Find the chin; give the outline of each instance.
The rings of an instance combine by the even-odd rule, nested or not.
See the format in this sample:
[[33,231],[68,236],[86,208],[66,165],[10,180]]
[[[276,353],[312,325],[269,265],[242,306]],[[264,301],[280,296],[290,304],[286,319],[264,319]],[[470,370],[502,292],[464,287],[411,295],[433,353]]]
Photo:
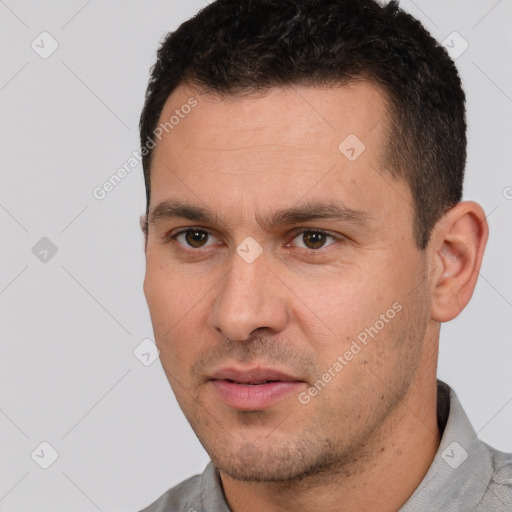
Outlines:
[[215,466],[223,473],[235,480],[250,482],[273,483],[287,483],[296,482],[312,475],[318,475],[325,471],[327,472],[336,463],[330,443],[326,442],[323,446],[328,448],[324,451],[318,451],[318,447],[310,446],[307,451],[304,441],[294,445],[288,441],[279,446],[267,444],[263,447],[251,442],[241,445],[239,449],[220,453],[208,452]]

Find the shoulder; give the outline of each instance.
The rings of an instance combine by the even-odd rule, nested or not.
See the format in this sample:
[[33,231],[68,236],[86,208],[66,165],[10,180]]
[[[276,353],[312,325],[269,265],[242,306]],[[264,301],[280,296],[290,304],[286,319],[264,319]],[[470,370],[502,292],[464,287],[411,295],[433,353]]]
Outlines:
[[499,451],[489,446],[487,446],[491,456],[493,471],[484,494],[477,509],[478,512],[487,512],[491,510],[498,512],[508,512],[512,510],[512,454]]
[[151,505],[140,512],[229,512],[229,509],[225,501],[219,474],[211,460],[206,467],[202,474],[191,477],[170,489]]
[[196,475],[187,479],[170,489],[148,507],[140,512],[197,512],[195,509],[198,503],[201,503],[201,475]]

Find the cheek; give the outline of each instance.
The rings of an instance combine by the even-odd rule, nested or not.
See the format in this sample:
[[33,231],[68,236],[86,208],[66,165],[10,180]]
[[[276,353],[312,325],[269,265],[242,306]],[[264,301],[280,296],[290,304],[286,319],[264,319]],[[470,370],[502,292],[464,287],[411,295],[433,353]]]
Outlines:
[[184,279],[179,272],[168,268],[155,268],[148,264],[144,285],[144,291],[150,313],[156,343],[160,351],[160,358],[165,369],[175,375],[183,375],[196,355],[197,350],[203,345],[206,338],[204,334],[204,327],[207,317],[209,296],[205,290],[209,290],[211,286],[199,280]]
[[374,365],[379,359],[393,358],[395,354],[387,354],[395,351],[402,335],[418,312],[410,312],[411,291],[417,284],[417,270],[413,272],[403,266],[400,272],[396,266],[383,260],[369,268],[353,266],[336,275],[318,281],[313,285],[297,279],[293,290],[300,301],[296,301],[296,317],[300,329],[311,347],[317,354],[319,369],[332,367],[338,356],[347,355],[352,370],[343,373],[350,373],[362,364]]
[[190,312],[199,301],[200,289],[200,280],[191,279],[183,275],[182,269],[168,263],[158,250],[154,250],[151,254],[147,253],[146,274],[144,282],[144,291],[154,325],[158,330],[162,326],[168,328],[178,322]]
[[171,273],[154,270],[148,267],[144,284],[144,291],[150,314],[156,341],[161,351],[165,351],[165,349],[174,336],[174,332],[179,324],[186,316],[188,305],[191,301],[189,295],[191,292],[181,285],[178,279]]
[[318,282],[296,280],[295,286],[290,287],[303,305],[307,307],[303,311],[312,319],[316,318],[315,325],[320,319],[326,330],[338,335],[351,335],[354,330],[365,328],[369,322],[375,322],[381,313],[385,313],[402,294],[396,284],[384,278],[385,272],[371,273],[361,268],[352,267],[344,270],[338,275],[325,276]]

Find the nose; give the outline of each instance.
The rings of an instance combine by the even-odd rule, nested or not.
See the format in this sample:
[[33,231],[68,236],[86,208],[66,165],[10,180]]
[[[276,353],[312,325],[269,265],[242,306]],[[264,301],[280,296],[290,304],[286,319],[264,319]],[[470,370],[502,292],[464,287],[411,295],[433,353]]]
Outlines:
[[273,333],[283,331],[289,319],[289,315],[285,295],[286,288],[268,267],[264,254],[255,261],[247,264],[237,253],[232,256],[231,269],[223,280],[211,314],[211,320],[213,327],[227,338],[233,341],[247,341],[257,329],[266,329]]

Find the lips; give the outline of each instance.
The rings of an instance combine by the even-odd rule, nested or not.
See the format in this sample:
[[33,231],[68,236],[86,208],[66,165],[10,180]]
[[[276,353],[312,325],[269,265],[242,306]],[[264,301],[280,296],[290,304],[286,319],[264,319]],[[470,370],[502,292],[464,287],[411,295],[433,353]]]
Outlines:
[[247,384],[256,385],[271,382],[296,382],[301,380],[297,378],[280,371],[264,368],[258,368],[247,370],[240,370],[232,368],[225,368],[214,373],[211,377],[212,380],[224,380],[242,384]]
[[301,388],[305,386],[305,382],[294,376],[285,372],[268,368],[253,368],[245,370],[233,368],[224,368],[213,373],[210,378],[210,382],[218,397],[225,404],[233,409],[251,411],[267,409],[275,405],[295,392],[299,393]]

